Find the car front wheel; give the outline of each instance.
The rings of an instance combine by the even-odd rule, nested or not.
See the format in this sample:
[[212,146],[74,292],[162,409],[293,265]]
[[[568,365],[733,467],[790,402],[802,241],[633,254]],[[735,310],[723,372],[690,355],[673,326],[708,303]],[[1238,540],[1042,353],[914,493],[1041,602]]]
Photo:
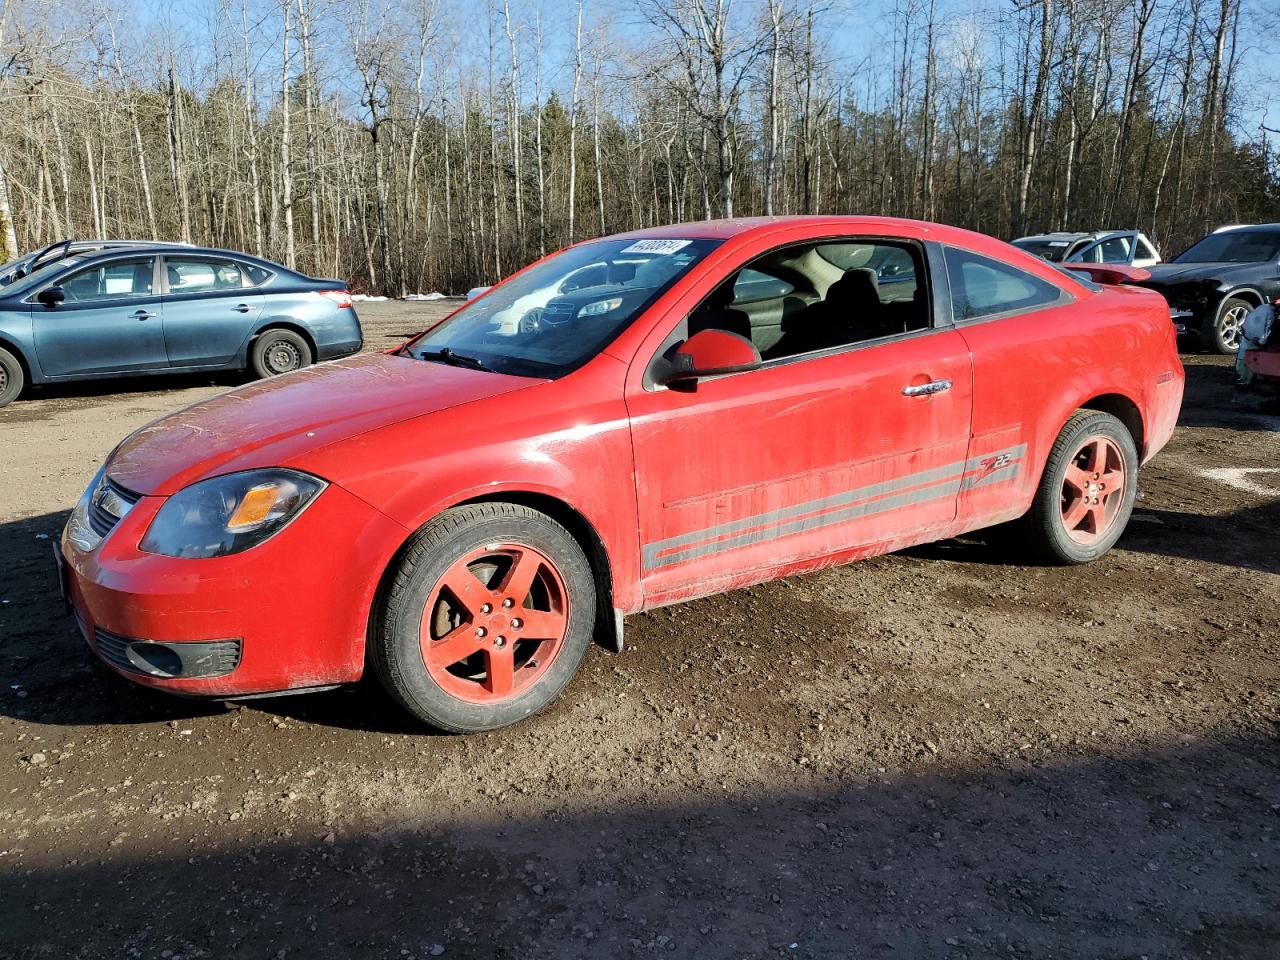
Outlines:
[[1218,353],[1226,355],[1235,355],[1239,346],[1244,320],[1253,307],[1249,301],[1234,297],[1224,300],[1217,318],[1210,331],[1209,342]]
[[0,348],[0,407],[7,405],[21,393],[24,385],[24,372],[20,363],[14,355],[5,349]]
[[313,361],[311,349],[306,340],[296,332],[285,329],[267,329],[255,340],[250,353],[250,362],[253,373],[259,378],[266,378],[294,371],[310,365]]
[[1034,556],[1041,561],[1058,564],[1082,564],[1096,559],[1110,549],[1123,533],[1131,515],[1137,492],[1138,452],[1129,430],[1115,417],[1102,411],[1080,410],[1067,421],[1052,448],[1031,508],[1021,521],[1022,530]]
[[424,527],[407,548],[380,605],[368,655],[384,687],[411,713],[436,728],[455,733],[481,732],[512,724],[542,709],[560,693],[576,670],[590,642],[595,609],[594,575],[582,550],[570,533],[546,515],[515,504],[485,503],[450,509]]

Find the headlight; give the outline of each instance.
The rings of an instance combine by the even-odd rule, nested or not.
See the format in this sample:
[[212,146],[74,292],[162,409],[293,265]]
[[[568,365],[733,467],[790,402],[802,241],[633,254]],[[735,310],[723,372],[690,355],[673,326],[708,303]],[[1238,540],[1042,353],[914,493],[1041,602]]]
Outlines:
[[605,300],[596,301],[583,306],[578,312],[577,317],[585,317],[602,315],[618,308],[622,303],[622,298],[618,297]]
[[269,468],[225,475],[188,486],[168,499],[157,513],[140,545],[143,552],[183,558],[202,558],[222,556],[246,550],[270,538],[304,510],[325,487],[325,482],[306,474],[279,468]]

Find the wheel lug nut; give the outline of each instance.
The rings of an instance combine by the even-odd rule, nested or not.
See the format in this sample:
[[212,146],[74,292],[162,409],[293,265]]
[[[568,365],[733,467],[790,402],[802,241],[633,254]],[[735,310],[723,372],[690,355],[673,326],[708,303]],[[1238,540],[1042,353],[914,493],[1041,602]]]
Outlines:
[[486,603],[481,606],[480,610],[484,614],[488,614],[492,612],[492,604]]
[[504,636],[500,635],[495,638],[495,646],[500,648],[505,646],[506,640]]
[[511,608],[515,602],[510,598],[505,598],[502,602],[502,606],[505,608]]
[[487,635],[487,630],[483,627],[478,627],[475,632],[476,636],[482,638]]
[[516,629],[520,629],[522,626],[522,620],[519,618],[513,618],[511,621],[512,628]]

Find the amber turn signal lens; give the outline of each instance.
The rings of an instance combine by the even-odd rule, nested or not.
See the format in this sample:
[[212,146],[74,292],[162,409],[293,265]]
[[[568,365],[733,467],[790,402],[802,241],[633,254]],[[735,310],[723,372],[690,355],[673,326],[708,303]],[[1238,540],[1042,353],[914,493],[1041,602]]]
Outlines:
[[252,487],[245,494],[225,524],[228,531],[237,532],[253,528],[267,520],[278,501],[281,492],[278,484],[273,483]]

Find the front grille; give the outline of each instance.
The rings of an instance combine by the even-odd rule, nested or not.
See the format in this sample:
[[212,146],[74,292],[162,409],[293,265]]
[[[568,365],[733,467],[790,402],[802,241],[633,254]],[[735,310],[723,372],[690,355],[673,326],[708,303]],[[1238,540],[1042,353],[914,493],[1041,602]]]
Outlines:
[[[141,497],[116,485],[104,478],[99,485],[98,489],[89,499],[87,517],[90,527],[101,538],[105,538],[118,523],[121,518]],[[127,506],[120,514],[113,513],[104,507],[104,503],[114,497]]]
[[94,633],[97,649],[100,656],[111,665],[126,672],[143,673],[130,662],[126,651],[130,640],[95,626]]

